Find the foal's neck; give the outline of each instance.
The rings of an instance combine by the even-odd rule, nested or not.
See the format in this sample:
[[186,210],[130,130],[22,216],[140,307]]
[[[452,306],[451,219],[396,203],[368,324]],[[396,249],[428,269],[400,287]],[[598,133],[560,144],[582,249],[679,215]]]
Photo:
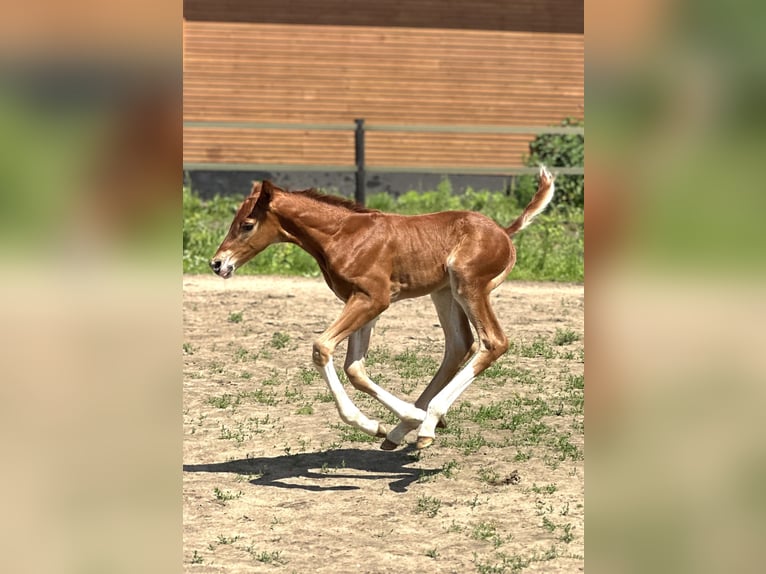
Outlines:
[[344,207],[296,192],[285,192],[274,198],[271,209],[279,219],[281,227],[286,233],[285,240],[295,244],[302,248],[315,258],[322,267],[326,259],[326,248],[331,237],[336,234],[345,219],[355,213]]

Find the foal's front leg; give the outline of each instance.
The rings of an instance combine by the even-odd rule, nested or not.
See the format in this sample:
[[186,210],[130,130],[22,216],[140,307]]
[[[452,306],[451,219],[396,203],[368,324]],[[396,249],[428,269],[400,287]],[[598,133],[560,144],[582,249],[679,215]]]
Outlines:
[[346,338],[372,321],[388,306],[387,302],[375,304],[370,298],[363,295],[354,294],[349,300],[338,318],[314,343],[312,357],[314,365],[322,375],[334,398],[341,419],[348,424],[372,436],[385,437],[387,430],[379,421],[371,420],[360,411],[349,397],[338,377],[334,367],[332,355],[337,345]]
[[[400,399],[377,385],[369,378],[364,365],[364,361],[369,345],[370,339],[376,318],[354,333],[349,338],[346,359],[344,369],[352,385],[357,389],[375,398],[380,402],[403,422],[415,428],[421,424],[426,415],[425,410],[417,407],[413,404]],[[386,430],[381,423],[379,430]]]

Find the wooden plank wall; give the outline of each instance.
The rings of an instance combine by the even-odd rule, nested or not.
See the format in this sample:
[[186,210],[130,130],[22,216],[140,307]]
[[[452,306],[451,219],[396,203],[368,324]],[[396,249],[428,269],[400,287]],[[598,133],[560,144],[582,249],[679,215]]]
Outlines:
[[[184,24],[184,121],[232,121],[310,123],[349,123],[348,131],[260,130],[192,128],[184,129],[184,163],[223,163],[349,165],[354,163],[353,118],[365,118],[368,124],[529,125],[554,125],[567,116],[583,117],[583,34],[573,33],[349,25],[321,25],[185,19]],[[389,132],[370,131],[367,135],[367,165],[372,166],[521,166],[532,135]]]

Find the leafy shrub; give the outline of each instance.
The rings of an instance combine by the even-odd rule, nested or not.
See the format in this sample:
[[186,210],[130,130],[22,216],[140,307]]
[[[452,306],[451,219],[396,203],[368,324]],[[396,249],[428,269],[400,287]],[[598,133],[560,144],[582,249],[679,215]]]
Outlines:
[[[584,165],[584,135],[541,134],[531,142],[529,148],[530,154],[525,163],[532,168],[543,164],[555,171],[555,167],[575,167]],[[556,195],[554,199],[554,205],[567,205],[579,207],[584,207],[584,175],[559,175],[556,180]],[[535,193],[537,185],[536,177],[530,176],[522,176],[518,178],[515,193],[521,203],[525,205]],[[561,126],[582,127],[585,122],[571,118],[567,118],[561,122]]]

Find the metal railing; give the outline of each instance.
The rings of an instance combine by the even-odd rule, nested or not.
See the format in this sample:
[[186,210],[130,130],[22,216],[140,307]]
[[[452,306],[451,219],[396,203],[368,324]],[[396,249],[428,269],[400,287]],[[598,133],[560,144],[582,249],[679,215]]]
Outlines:
[[[518,166],[417,166],[410,167],[392,166],[367,166],[365,160],[365,132],[370,131],[393,132],[519,134],[541,135],[545,134],[584,135],[584,127],[572,126],[508,126],[486,125],[420,125],[366,124],[364,119],[356,119],[353,123],[289,123],[222,121],[184,121],[184,128],[220,129],[221,128],[255,130],[271,129],[313,131],[345,131],[353,129],[355,134],[355,165],[282,164],[183,162],[184,171],[204,170],[209,171],[318,171],[356,174],[355,201],[364,204],[366,199],[365,178],[367,173],[432,173],[446,175],[531,175],[537,173],[538,168]],[[584,175],[584,166],[554,167],[555,173],[563,175]]]

